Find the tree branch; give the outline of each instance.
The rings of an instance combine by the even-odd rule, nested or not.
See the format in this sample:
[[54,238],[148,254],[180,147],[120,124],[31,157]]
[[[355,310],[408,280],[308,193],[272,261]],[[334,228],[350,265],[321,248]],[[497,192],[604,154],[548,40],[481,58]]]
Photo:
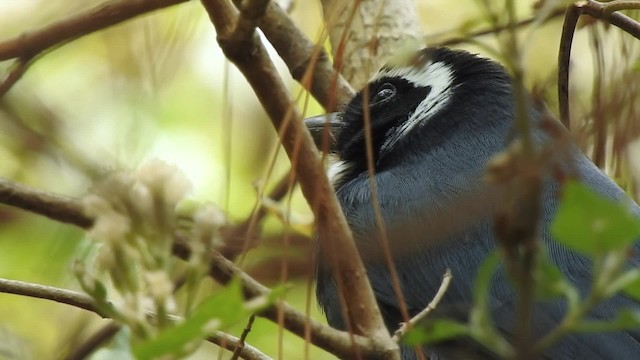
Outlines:
[[26,32],[13,38],[0,42],[0,61],[15,58],[30,59],[42,52],[65,44],[70,41],[130,19],[137,16],[187,1],[189,0],[111,0],[96,7],[32,31]]
[[84,214],[79,200],[69,197],[52,194],[34,189],[15,183],[0,177],[0,203],[11,206],[42,215],[56,221],[74,225],[86,229],[90,227],[93,223],[93,219]]
[[571,51],[573,39],[578,19],[581,15],[585,14],[597,19],[603,20],[619,28],[628,33],[637,39],[640,39],[640,23],[637,21],[621,13],[617,12],[626,8],[631,9],[638,5],[632,5],[625,2],[617,2],[603,3],[592,0],[580,1],[568,7],[565,17],[560,44],[560,48],[558,56],[558,92],[560,115],[561,122],[568,128],[570,124],[569,93],[569,71]]
[[[512,24],[505,24],[469,32],[462,35],[446,38],[445,34],[452,32],[448,31],[444,33],[439,33],[427,36],[427,43],[434,43],[434,42],[440,46],[450,46],[455,45],[469,41],[469,39],[498,33],[508,30],[510,26],[518,28],[532,24],[539,19],[539,15],[535,15]],[[565,8],[559,8],[546,15],[544,21],[556,18],[565,14]]]
[[5,78],[0,84],[0,98],[2,98],[13,86],[17,81],[21,79],[24,74],[33,62],[33,59],[28,59],[22,58],[15,61],[10,68],[9,72]]
[[106,317],[98,311],[98,309],[95,305],[93,299],[89,296],[83,293],[47,286],[0,278],[0,292],[13,294],[49,300],[69,305],[96,313],[102,317]]
[[85,341],[78,346],[71,350],[71,352],[65,356],[64,360],[82,360],[86,359],[99,347],[114,336],[122,328],[116,321],[111,321],[94,333]]
[[[49,300],[65,304],[82,309],[90,311],[102,317],[106,317],[96,307],[92,298],[85,294],[69,290],[36,284],[0,278],[0,293],[7,293]],[[239,339],[226,333],[219,331],[214,331],[206,340],[233,352],[241,341]],[[243,348],[240,352],[240,357],[251,360],[266,360],[271,359],[255,348],[245,343]],[[119,328],[110,326],[102,330],[107,335],[113,335]],[[181,319],[176,316],[172,316],[173,320],[177,321]],[[100,335],[105,337],[105,334]]]
[[327,112],[335,111],[339,105],[346,103],[356,94],[351,86],[334,68],[327,54],[320,44],[315,44],[309,40],[287,15],[275,2],[271,1],[268,6],[263,17],[258,20],[258,25],[288,67],[292,76],[320,102]]
[[[255,31],[249,38],[243,39],[232,38],[238,19],[238,12],[228,0],[201,0],[216,29],[218,42],[229,60],[235,64],[251,85],[263,107],[270,117],[275,128],[279,131],[281,142],[293,164],[302,192],[314,213],[321,244],[333,258],[332,269],[335,277],[340,277],[346,287],[351,290],[343,294],[348,303],[352,305],[347,318],[353,325],[354,332],[373,340],[379,349],[378,355],[399,356],[398,347],[392,340],[383,322],[363,265],[342,212],[326,176],[320,156],[310,135],[303,125],[302,120],[267,53]],[[340,249],[340,251],[329,251],[332,249]]]

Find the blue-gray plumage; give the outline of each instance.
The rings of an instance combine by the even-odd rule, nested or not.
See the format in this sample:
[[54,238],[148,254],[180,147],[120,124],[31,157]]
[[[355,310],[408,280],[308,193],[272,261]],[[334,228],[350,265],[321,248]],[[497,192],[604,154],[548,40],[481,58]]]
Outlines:
[[[441,48],[428,48],[419,52],[404,66],[398,64],[381,70],[369,83],[369,106],[378,203],[382,214],[406,305],[411,316],[423,310],[437,292],[446,268],[451,269],[453,280],[433,316],[442,316],[466,322],[471,308],[473,284],[479,265],[497,246],[493,223],[496,208],[502,199],[499,186],[490,186],[484,179],[488,161],[507,146],[514,136],[514,106],[510,78],[500,64],[465,52]],[[394,332],[403,320],[390,275],[383,258],[376,226],[367,165],[362,93],[359,93],[337,116],[333,116],[331,151],[337,159],[333,172],[333,184],[364,261],[374,292],[389,330]],[[543,359],[640,359],[640,331],[571,335],[545,352]],[[542,197],[542,224],[540,235],[546,255],[585,296],[591,285],[591,261],[555,241],[550,234],[549,225],[558,207],[560,186],[550,173],[545,175]],[[492,280],[489,302],[496,327],[509,339],[513,332],[516,295],[503,269],[499,268]],[[611,198],[629,201],[623,191],[573,145],[559,163],[569,164],[575,175],[598,192]],[[331,326],[345,329],[335,283],[326,265],[328,255],[318,252],[317,296]],[[425,354],[431,359],[494,359],[495,355],[468,339],[458,339],[426,347]],[[534,337],[539,338],[559,323],[567,307],[562,299],[535,303],[532,328]],[[636,301],[620,294],[596,307],[589,315],[590,319],[611,320],[623,308],[640,309]],[[532,105],[530,113],[535,129],[533,135],[536,144],[543,144],[550,139],[538,126],[543,113]],[[324,117],[307,122],[313,132],[322,133]],[[404,348],[403,359],[418,359],[415,350]],[[630,261],[633,266],[640,265],[638,251]],[[634,211],[640,215],[640,209],[634,204]]]

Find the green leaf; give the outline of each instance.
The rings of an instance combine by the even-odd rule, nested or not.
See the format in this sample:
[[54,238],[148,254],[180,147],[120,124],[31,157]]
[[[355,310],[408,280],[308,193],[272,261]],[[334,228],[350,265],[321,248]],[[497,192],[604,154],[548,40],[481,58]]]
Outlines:
[[250,311],[245,305],[240,281],[234,278],[221,292],[207,298],[192,312],[191,316],[178,325],[166,329],[150,340],[135,345],[133,349],[136,359],[154,359],[166,354],[179,353],[189,344],[194,341],[200,340],[213,330],[236,323],[249,315]]
[[577,332],[606,332],[628,330],[637,330],[640,326],[640,312],[624,309],[618,312],[615,319],[608,321],[584,321],[578,324],[573,330]]
[[536,294],[539,299],[548,300],[560,296],[568,296],[569,293],[573,294],[572,285],[566,281],[565,277],[555,265],[549,261],[545,254],[540,254],[537,258],[537,264],[535,268],[536,272],[535,274]]
[[496,268],[499,263],[499,258],[498,253],[494,251],[483,262],[480,266],[474,284],[474,301],[475,307],[481,308],[483,312],[487,312],[489,290],[492,278]]
[[479,268],[474,284],[474,304],[470,315],[469,328],[468,332],[471,337],[491,350],[503,358],[510,358],[513,350],[507,341],[494,328],[488,301],[491,281],[500,259],[498,253],[494,250],[483,262]]
[[630,245],[640,237],[640,220],[631,212],[629,207],[622,203],[614,201],[596,193],[586,185],[572,180],[564,186],[564,195],[557,213],[551,225],[551,233],[558,241],[571,248],[582,253],[593,256]]
[[439,319],[429,323],[428,325],[414,327],[405,333],[402,339],[402,343],[409,346],[416,346],[445,340],[469,334],[468,328],[463,324],[451,320],[443,319]]
[[624,287],[623,291],[635,299],[640,301],[640,269],[635,268],[623,273],[625,274],[619,278],[626,280],[629,279],[629,283]]

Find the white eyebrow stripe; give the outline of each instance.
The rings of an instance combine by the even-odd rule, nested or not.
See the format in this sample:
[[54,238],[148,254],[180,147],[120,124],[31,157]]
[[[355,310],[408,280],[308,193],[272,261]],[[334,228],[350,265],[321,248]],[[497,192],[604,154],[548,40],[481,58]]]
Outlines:
[[441,62],[428,63],[423,67],[417,68],[413,66],[387,69],[383,69],[373,77],[373,81],[381,79],[385,77],[399,77],[404,79],[416,86],[432,88],[424,99],[420,102],[414,111],[400,127],[393,136],[387,139],[383,145],[383,148],[389,149],[393,147],[397,141],[404,137],[415,127],[428,121],[432,116],[443,108],[449,101],[451,95],[454,76],[451,67]]
[[446,87],[450,85],[453,77],[453,72],[449,66],[441,62],[429,62],[421,67],[412,66],[404,67],[384,68],[374,75],[370,81],[374,81],[379,80],[385,77],[397,77],[405,79],[414,85],[423,87],[430,86],[434,88],[440,87]]

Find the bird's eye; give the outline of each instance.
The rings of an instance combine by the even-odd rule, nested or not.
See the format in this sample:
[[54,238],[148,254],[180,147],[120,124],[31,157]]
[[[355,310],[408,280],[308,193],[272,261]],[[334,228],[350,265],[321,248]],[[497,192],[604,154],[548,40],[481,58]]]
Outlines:
[[383,83],[376,91],[376,92],[371,99],[370,103],[371,105],[380,103],[388,100],[392,98],[396,95],[397,91],[396,87],[390,83]]

